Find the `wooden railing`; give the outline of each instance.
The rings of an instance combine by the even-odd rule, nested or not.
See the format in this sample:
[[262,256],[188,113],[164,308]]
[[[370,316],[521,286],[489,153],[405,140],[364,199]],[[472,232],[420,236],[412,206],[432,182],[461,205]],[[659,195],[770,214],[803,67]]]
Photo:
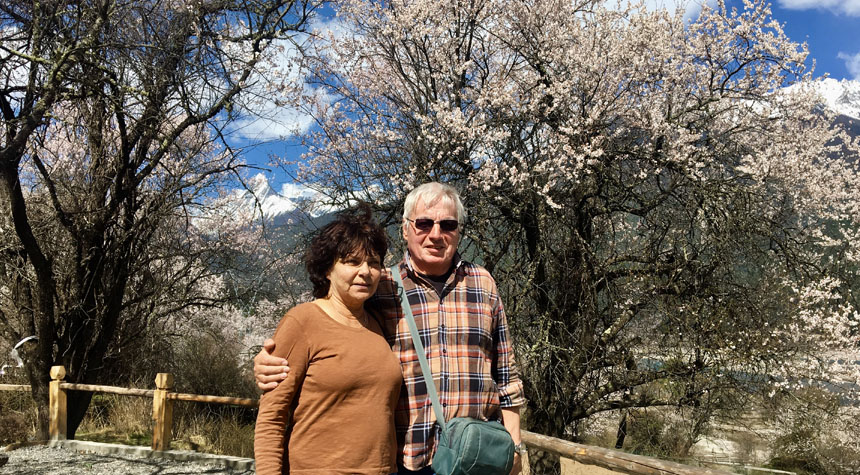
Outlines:
[[[654,458],[631,454],[626,452],[599,447],[579,444],[548,436],[527,431],[522,431],[522,441],[530,449],[535,449],[554,454],[560,457],[561,475],[601,475],[618,474],[651,475],[725,475],[729,472],[701,467],[690,466]],[[528,460],[524,460],[524,474],[529,475]]]
[[[168,373],[159,373],[156,377],[156,390],[150,390],[98,385],[69,383],[63,382],[66,372],[63,366],[53,366],[50,371],[49,402],[50,421],[49,433],[52,440],[64,440],[67,436],[66,392],[70,390],[98,392],[152,398],[155,424],[152,441],[152,449],[156,451],[168,450],[172,435],[174,400],[257,407],[258,399],[250,399],[179,393],[173,392],[174,377]],[[552,453],[560,457],[562,475],[598,475],[621,474],[646,475],[724,475],[728,472],[700,467],[695,467],[643,456],[635,455],[620,451],[579,444],[523,430],[522,439],[529,449]],[[30,390],[29,385],[12,385],[0,384],[0,390]],[[529,475],[529,464],[527,455],[524,464],[524,474]]]
[[158,373],[155,380],[156,390],[137,389],[99,385],[68,383],[63,382],[66,372],[64,366],[53,366],[50,372],[51,380],[49,390],[49,405],[50,417],[49,434],[52,440],[66,439],[67,433],[66,391],[71,390],[107,393],[143,397],[151,397],[153,401],[153,417],[155,424],[152,440],[152,449],[158,451],[168,450],[172,437],[173,415],[173,405],[175,400],[255,407],[259,404],[258,399],[252,399],[181,393],[173,392],[174,379],[171,373]]

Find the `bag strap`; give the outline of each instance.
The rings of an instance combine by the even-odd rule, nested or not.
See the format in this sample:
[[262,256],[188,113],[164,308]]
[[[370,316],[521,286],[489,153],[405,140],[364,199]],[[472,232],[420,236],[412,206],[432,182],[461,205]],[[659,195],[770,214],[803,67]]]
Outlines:
[[419,335],[413,313],[405,293],[405,288],[400,273],[399,265],[394,265],[391,269],[393,279],[396,285],[403,312],[408,323],[413,343],[418,357],[426,387],[438,422],[443,432],[446,431],[446,423],[443,410],[439,399],[426,356],[424,348]]

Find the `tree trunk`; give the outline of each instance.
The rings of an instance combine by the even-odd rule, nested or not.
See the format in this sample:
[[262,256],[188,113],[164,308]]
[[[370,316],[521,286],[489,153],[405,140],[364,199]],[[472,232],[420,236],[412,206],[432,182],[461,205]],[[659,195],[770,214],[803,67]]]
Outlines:
[[619,424],[616,438],[615,449],[623,450],[623,446],[627,433],[627,413],[625,412]]
[[49,439],[49,411],[48,374],[46,371],[40,378],[38,372],[30,369],[37,365],[30,364],[28,367],[28,377],[31,387],[31,395],[35,403],[36,409],[36,440],[41,441],[45,441]]
[[69,391],[67,398],[67,437],[74,440],[76,432],[85,416],[88,407],[92,399],[93,393],[88,391]]

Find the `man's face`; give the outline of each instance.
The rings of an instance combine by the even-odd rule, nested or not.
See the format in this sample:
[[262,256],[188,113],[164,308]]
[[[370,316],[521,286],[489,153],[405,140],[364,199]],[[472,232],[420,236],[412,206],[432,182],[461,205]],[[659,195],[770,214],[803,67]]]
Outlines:
[[[444,274],[450,268],[459,243],[460,231],[459,227],[451,231],[443,231],[440,226],[439,221],[446,220],[458,220],[455,204],[446,199],[442,198],[428,206],[422,199],[418,201],[412,214],[403,226],[403,235],[414,266],[417,271],[423,274],[436,276]],[[421,230],[416,227],[415,220],[428,219],[436,221],[429,230]]]

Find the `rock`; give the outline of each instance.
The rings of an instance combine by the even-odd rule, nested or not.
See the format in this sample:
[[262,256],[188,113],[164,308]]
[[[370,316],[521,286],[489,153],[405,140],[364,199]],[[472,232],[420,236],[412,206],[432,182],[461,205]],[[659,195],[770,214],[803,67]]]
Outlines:
[[9,457],[8,455],[4,453],[0,453],[0,467],[4,466],[8,461]]

